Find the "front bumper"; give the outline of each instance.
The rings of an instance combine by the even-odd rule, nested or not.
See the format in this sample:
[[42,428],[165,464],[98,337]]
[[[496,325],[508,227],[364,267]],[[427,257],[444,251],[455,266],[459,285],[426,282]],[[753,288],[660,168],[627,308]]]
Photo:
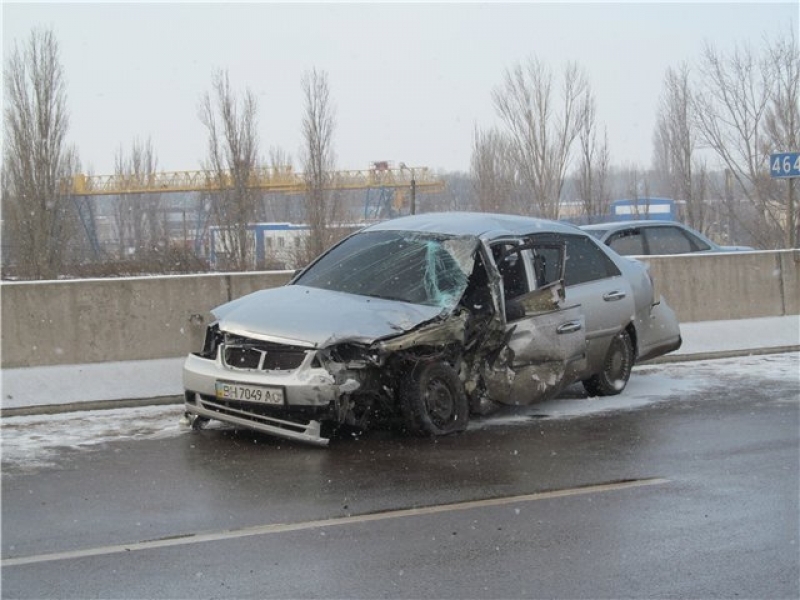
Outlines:
[[[219,356],[212,360],[191,353],[185,361],[183,371],[183,384],[185,391],[185,409],[187,414],[221,421],[259,431],[282,438],[298,440],[319,445],[327,445],[328,439],[321,436],[321,421],[336,419],[338,403],[342,390],[329,372],[322,368],[313,366],[314,353],[310,352],[297,369],[283,372],[231,368],[224,365]],[[218,380],[231,381],[248,385],[280,387],[284,392],[284,404],[280,406],[265,406],[259,403],[242,401],[232,402],[216,398],[216,384]]]
[[185,398],[185,410],[188,417],[213,419],[262,432],[281,438],[295,440],[322,446],[328,446],[329,440],[321,435],[321,421],[312,419],[305,422],[297,420],[287,420],[230,407],[196,393],[187,392]]

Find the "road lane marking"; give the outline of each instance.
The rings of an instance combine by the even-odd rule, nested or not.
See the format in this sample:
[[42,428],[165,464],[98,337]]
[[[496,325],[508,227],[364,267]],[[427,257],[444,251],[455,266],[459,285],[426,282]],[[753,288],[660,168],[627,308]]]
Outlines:
[[165,548],[217,541],[223,541],[255,536],[323,528],[393,519],[427,515],[559,498],[608,492],[664,484],[670,480],[660,478],[650,478],[615,482],[521,495],[389,511],[352,516],[284,524],[271,524],[214,532],[170,536],[158,539],[128,544],[103,546],[94,548],[3,559],[0,559],[0,567],[7,567],[115,554],[135,551]]

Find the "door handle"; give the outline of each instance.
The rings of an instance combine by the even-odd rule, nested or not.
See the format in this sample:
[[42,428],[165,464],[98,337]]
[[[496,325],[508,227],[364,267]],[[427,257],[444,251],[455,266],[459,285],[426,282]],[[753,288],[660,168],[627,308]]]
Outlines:
[[558,334],[562,334],[573,333],[579,331],[582,327],[581,321],[571,321],[563,324],[559,326],[556,330]]
[[614,291],[606,293],[602,296],[605,301],[615,301],[620,300],[626,297],[626,293],[623,291]]

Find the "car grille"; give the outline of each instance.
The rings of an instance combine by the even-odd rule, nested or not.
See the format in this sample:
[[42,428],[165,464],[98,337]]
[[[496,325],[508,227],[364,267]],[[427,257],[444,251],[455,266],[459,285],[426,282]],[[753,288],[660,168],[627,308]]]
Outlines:
[[222,349],[222,356],[225,365],[231,368],[249,370],[293,370],[299,367],[305,358],[307,350],[302,348],[253,340],[248,340],[244,338],[239,338],[232,342],[227,342]]

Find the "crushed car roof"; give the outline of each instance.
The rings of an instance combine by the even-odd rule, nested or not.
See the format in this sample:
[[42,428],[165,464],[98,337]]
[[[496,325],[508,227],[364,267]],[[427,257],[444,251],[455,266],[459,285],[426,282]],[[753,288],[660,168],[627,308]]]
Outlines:
[[416,231],[456,236],[495,237],[506,235],[516,235],[532,233],[538,230],[545,232],[574,233],[581,231],[571,224],[536,218],[512,215],[485,213],[450,212],[446,213],[428,213],[398,218],[376,224],[369,227],[363,231],[393,230],[400,231]]

